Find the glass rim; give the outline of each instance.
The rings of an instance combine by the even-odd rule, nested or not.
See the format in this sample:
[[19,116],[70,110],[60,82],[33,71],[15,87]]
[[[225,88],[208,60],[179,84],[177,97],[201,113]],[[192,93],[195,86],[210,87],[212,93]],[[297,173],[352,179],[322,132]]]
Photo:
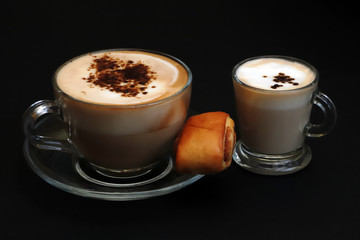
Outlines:
[[[258,91],[266,92],[270,92],[278,94],[293,92],[296,92],[313,86],[318,83],[319,79],[319,74],[317,70],[314,66],[307,62],[298,58],[282,55],[263,55],[261,56],[257,56],[248,58],[241,61],[235,65],[232,72],[232,76],[233,80],[242,85],[255,90]],[[267,89],[259,88],[249,85],[243,82],[237,77],[236,72],[239,67],[245,63],[253,60],[260,59],[262,58],[273,58],[287,60],[294,62],[297,62],[305,66],[314,72],[315,76],[314,80],[310,83],[309,84],[299,88],[282,90],[278,90],[276,91]]]
[[[174,98],[189,88],[192,82],[192,73],[190,69],[184,62],[177,58],[169,54],[153,50],[144,49],[136,48],[116,48],[112,49],[108,49],[98,50],[82,54],[78,56],[72,58],[67,61],[58,67],[53,75],[52,82],[54,88],[55,88],[56,92],[69,98],[75,101],[81,102],[87,104],[103,107],[120,108],[138,108],[160,104]],[[81,57],[91,54],[95,54],[108,52],[112,52],[115,51],[135,51],[151,53],[163,56],[175,61],[181,65],[186,71],[188,75],[186,84],[178,91],[171,95],[165,98],[160,99],[155,101],[136,104],[116,104],[108,103],[110,104],[102,103],[98,103],[85,101],[74,97],[66,93],[58,86],[57,81],[57,75],[60,70],[69,63]]]

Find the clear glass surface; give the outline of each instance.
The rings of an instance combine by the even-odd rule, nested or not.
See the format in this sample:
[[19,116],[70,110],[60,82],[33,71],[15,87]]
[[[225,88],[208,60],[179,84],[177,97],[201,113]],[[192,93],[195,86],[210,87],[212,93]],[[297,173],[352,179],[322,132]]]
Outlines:
[[[153,181],[143,184],[136,184],[131,186],[123,185],[118,185],[113,187],[95,183],[87,180],[80,175],[74,166],[74,161],[72,155],[64,152],[38,149],[25,140],[24,147],[24,153],[27,163],[36,174],[48,183],[64,191],[80,196],[104,200],[120,201],[139,200],[164,195],[181,189],[199,180],[204,175],[184,175],[178,174],[170,164],[171,168],[169,171],[169,164],[165,165],[165,170],[158,173],[164,175]],[[168,161],[174,161],[170,157]]]
[[312,155],[310,148],[305,144],[299,149],[295,151],[289,153],[283,154],[261,154],[252,152],[248,149],[239,141],[236,144],[233,155],[233,160],[239,165],[245,169],[251,172],[259,174],[276,176],[277,175],[284,175],[294,173],[306,167],[311,161]]

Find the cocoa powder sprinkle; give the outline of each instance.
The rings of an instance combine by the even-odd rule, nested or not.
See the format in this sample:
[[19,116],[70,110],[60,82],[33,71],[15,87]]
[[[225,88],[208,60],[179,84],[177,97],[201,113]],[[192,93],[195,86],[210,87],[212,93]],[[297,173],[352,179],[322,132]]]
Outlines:
[[278,75],[274,76],[274,77],[273,81],[277,83],[283,83],[281,84],[275,84],[271,86],[272,89],[276,89],[283,86],[282,84],[291,84],[295,86],[300,84],[293,81],[296,79],[292,77],[280,72]]
[[89,70],[95,70],[94,73],[90,73],[87,78],[82,78],[92,85],[114,92],[121,94],[121,96],[130,97],[136,97],[140,93],[147,94],[146,90],[149,84],[157,78],[157,73],[151,70],[149,66],[141,62],[135,62],[131,60],[122,60],[108,55],[111,53],[106,53],[102,56],[94,56],[93,55],[94,59],[90,66]]

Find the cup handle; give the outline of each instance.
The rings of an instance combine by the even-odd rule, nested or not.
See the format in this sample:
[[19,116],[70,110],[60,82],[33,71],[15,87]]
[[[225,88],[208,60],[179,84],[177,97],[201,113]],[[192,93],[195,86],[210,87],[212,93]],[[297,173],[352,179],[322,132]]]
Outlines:
[[37,130],[39,126],[44,124],[49,121],[51,115],[53,117],[61,118],[60,110],[60,106],[56,102],[49,100],[41,100],[31,105],[25,112],[23,116],[23,122],[24,132],[27,139],[30,143],[40,149],[50,150],[54,150],[66,152],[73,152],[73,148],[68,139],[58,139],[53,137],[40,135]]
[[321,92],[316,92],[313,101],[314,104],[320,108],[324,115],[324,119],[322,123],[318,124],[313,124],[309,122],[306,127],[305,130],[305,136],[310,137],[320,137],[324,136],[334,127],[337,117],[337,113],[336,108],[334,104],[328,96]]

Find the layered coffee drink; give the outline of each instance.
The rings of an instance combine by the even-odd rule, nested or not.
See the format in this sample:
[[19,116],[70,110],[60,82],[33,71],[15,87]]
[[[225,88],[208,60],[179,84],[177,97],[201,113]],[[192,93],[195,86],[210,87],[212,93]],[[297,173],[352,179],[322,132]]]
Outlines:
[[317,87],[316,74],[316,70],[295,59],[290,58],[286,59],[268,56],[261,58],[251,59],[241,63],[234,70],[234,86],[239,123],[240,139],[243,145],[254,152],[266,154],[283,154],[295,151],[303,146],[304,140],[304,130],[309,121],[312,105],[313,93]]
[[67,62],[55,73],[54,84],[58,101],[62,108],[64,120],[69,124],[69,137],[78,152],[95,166],[121,171],[134,171],[155,165],[162,154],[168,150],[186,118],[191,94],[191,72],[181,61],[168,55],[149,51],[132,49],[118,49],[120,50],[101,51],[83,55]]

